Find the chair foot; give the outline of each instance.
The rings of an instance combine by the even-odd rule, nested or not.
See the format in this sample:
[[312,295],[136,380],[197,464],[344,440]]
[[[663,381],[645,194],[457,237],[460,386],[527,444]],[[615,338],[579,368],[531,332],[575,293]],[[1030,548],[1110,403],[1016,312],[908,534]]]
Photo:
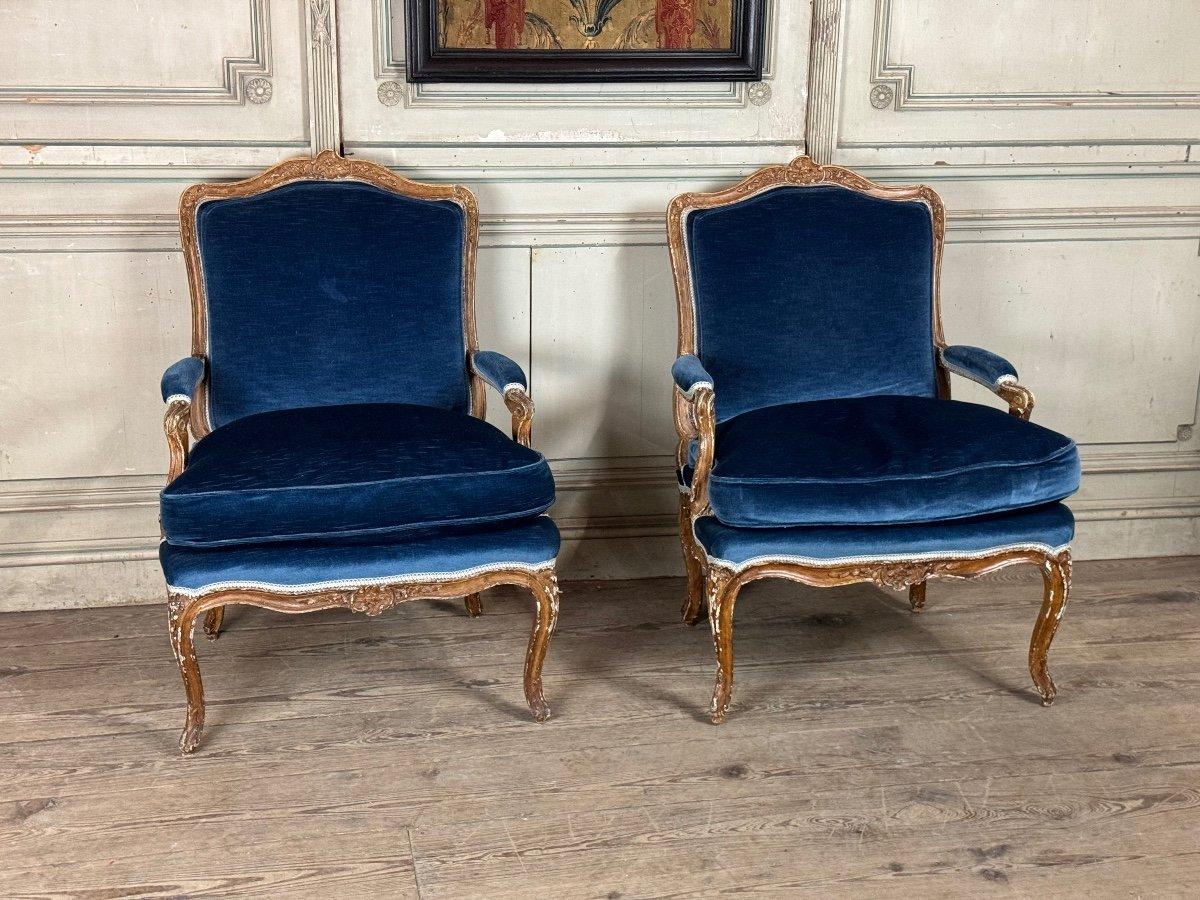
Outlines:
[[469,616],[473,618],[481,615],[483,611],[481,601],[481,595],[479,592],[467,595],[464,599],[466,610]]
[[924,611],[926,599],[926,581],[921,581],[909,586],[909,596],[910,610],[915,614],[919,614]]
[[1029,650],[1029,670],[1044,707],[1052,705],[1058,692],[1048,670],[1047,659],[1049,650],[1062,619],[1070,589],[1072,565],[1069,550],[1065,550],[1057,556],[1046,558],[1042,566],[1044,585],[1044,600],[1034,628]]
[[527,651],[524,676],[524,690],[526,699],[535,720],[540,723],[550,718],[550,709],[544,698],[541,673],[548,645],[556,625],[559,609],[559,590],[556,576],[553,569],[535,574],[531,587],[535,603],[535,618]]
[[198,601],[178,596],[170,596],[168,601],[169,621],[169,632],[173,651],[184,683],[187,706],[185,726],[179,741],[180,751],[185,754],[193,752],[199,743],[205,717],[205,705],[202,681],[195,653],[193,636],[195,620],[199,612],[195,605]]
[[219,637],[222,627],[225,610],[225,606],[220,606],[207,611],[204,621],[203,629],[209,640],[215,640]]
[[194,718],[189,710],[187,721],[179,740],[180,752],[185,755],[190,754],[198,747],[203,726],[203,711],[200,712],[199,716]]
[[717,662],[714,690],[709,710],[712,723],[717,726],[724,722],[731,702],[733,679],[733,612],[740,586],[733,578],[733,572],[720,568],[710,568],[707,574],[708,588],[708,610]]

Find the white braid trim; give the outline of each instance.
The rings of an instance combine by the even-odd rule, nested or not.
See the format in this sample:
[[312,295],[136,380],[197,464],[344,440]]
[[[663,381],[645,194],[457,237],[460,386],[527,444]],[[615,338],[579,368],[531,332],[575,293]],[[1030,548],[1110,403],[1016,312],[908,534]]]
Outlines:
[[708,381],[699,381],[694,383],[685,391],[680,388],[676,384],[676,389],[680,391],[685,400],[691,400],[697,391],[704,389],[715,390],[713,383]]
[[218,582],[199,588],[185,588],[168,585],[168,593],[195,598],[216,592],[231,590],[257,590],[288,595],[297,595],[330,590],[349,590],[368,586],[423,583],[438,583],[468,578],[495,571],[514,570],[537,572],[555,566],[556,557],[541,563],[504,562],[489,564],[453,572],[421,573],[360,579],[346,579],[290,585],[253,581],[232,581]]
[[1003,552],[1023,550],[1035,551],[1056,555],[1070,548],[1070,543],[1055,547],[1041,543],[1021,543],[1000,546],[978,551],[950,551],[935,553],[905,554],[894,554],[878,556],[855,556],[828,558],[819,558],[788,555],[766,555],[752,558],[742,563],[735,563],[706,554],[709,563],[738,572],[750,567],[766,563],[784,563],[804,565],[815,567],[835,567],[845,565],[903,562],[934,562],[942,560],[966,560],[977,559]]

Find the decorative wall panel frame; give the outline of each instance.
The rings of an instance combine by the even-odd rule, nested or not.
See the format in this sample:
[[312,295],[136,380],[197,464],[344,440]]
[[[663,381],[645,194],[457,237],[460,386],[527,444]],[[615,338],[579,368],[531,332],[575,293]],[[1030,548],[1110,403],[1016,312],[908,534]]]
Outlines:
[[889,45],[892,23],[893,0],[876,0],[873,32],[871,84],[876,85],[871,94],[872,105],[881,109],[892,108],[896,110],[955,110],[967,108],[1014,109],[1062,109],[1066,107],[1117,109],[1157,109],[1200,108],[1200,91],[1113,91],[1071,92],[1053,91],[970,93],[921,93],[916,90],[916,66],[893,61]]
[[95,85],[65,86],[9,85],[0,86],[0,103],[89,105],[164,104],[241,104],[269,102],[271,94],[271,41],[269,0],[248,0],[251,49],[249,55],[225,57],[221,60],[222,81],[218,86],[113,86]]

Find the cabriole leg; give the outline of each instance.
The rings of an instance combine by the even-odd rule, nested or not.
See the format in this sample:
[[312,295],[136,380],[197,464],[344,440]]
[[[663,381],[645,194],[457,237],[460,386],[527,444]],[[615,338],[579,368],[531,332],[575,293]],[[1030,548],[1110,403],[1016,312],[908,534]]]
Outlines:
[[195,620],[199,612],[197,605],[200,601],[186,597],[173,595],[168,598],[169,614],[169,628],[172,647],[184,682],[187,704],[185,727],[181,735],[179,745],[182,753],[190,753],[197,747],[204,722],[205,710],[203,687],[194,648],[193,635]]
[[721,724],[724,720],[730,704],[733,684],[733,615],[737,596],[740,586],[729,570],[719,567],[709,567],[707,572],[708,592],[708,613],[717,660],[717,668],[713,696],[710,708],[711,719],[714,724]]
[[470,617],[477,617],[482,614],[481,593],[476,592],[468,595],[464,599],[466,610]]
[[1032,678],[1045,706],[1051,705],[1055,698],[1057,691],[1047,667],[1048,652],[1063,616],[1070,588],[1072,563],[1069,550],[1064,550],[1058,556],[1046,558],[1042,565],[1044,585],[1044,600],[1034,628],[1029,650],[1029,667]]
[[705,574],[692,531],[691,512],[691,505],[688,497],[681,492],[679,507],[679,524],[681,544],[687,577],[686,594],[681,612],[684,622],[690,626],[696,625],[702,615],[702,607],[705,589]]
[[526,699],[536,721],[543,722],[549,718],[550,710],[544,698],[541,673],[548,645],[556,625],[559,609],[559,591],[556,575],[552,569],[536,574],[531,585],[535,603],[535,619],[528,646],[524,674],[524,688]]
[[223,605],[209,610],[206,614],[203,627],[205,633],[210,640],[216,640],[219,636],[222,627],[225,608]]
[[921,614],[924,610],[926,599],[926,588],[927,582],[923,580],[909,586],[909,601],[911,611],[915,614]]

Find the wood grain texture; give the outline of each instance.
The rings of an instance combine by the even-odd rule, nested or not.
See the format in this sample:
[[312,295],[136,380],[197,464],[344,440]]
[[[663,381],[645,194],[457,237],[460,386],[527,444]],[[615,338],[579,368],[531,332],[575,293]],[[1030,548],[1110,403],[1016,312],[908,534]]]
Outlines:
[[402,605],[376,620],[337,610],[291,618],[248,607],[229,607],[226,632],[206,660],[211,731],[204,754],[185,759],[172,754],[179,713],[177,671],[164,647],[160,609],[143,607],[5,614],[0,625],[0,896],[294,895],[435,897],[809,895],[1177,896],[1200,879],[1195,833],[1200,816],[1200,675],[1200,558],[1075,564],[1071,613],[1054,643],[1060,700],[1047,711],[1028,687],[1023,646],[1040,597],[1040,573],[1017,566],[971,582],[930,582],[925,615],[912,616],[906,595],[866,585],[819,589],[769,579],[744,586],[738,612],[738,715],[714,730],[698,702],[711,680],[710,636],[677,623],[682,579],[567,584],[555,651],[545,663],[558,699],[555,720],[532,728],[519,699],[529,594],[511,586],[487,592],[487,615],[470,621],[456,599]]

